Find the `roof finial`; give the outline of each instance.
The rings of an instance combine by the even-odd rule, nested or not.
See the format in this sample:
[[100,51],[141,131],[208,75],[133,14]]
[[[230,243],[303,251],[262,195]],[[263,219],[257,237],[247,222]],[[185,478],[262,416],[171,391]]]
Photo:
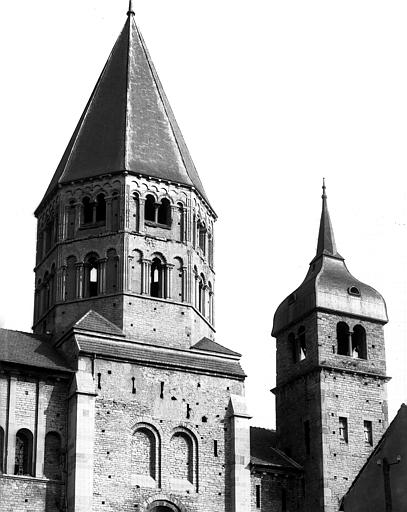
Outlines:
[[325,199],[327,198],[326,191],[325,178],[323,178],[323,182],[322,189],[323,193],[321,197],[323,198],[321,199]]
[[129,0],[129,6],[127,14],[129,17],[129,15],[133,15],[134,17],[135,13],[133,7],[133,0]]

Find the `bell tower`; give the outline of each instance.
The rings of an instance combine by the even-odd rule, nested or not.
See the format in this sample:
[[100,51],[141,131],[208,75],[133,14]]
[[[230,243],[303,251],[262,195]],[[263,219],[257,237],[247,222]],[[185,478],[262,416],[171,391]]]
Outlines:
[[130,4],[126,21],[47,190],[36,212],[38,220],[34,332],[58,336],[90,310],[94,310],[115,324],[126,334],[148,343],[187,348],[204,337],[213,339],[214,309],[213,228],[216,216],[210,204],[134,18],[134,11]]
[[387,427],[388,417],[385,385],[388,379],[386,375],[383,326],[388,322],[385,301],[377,291],[354,278],[350,273],[337,249],[327,205],[327,198],[324,182],[322,198],[322,210],[316,255],[302,284],[282,302],[275,313],[272,334],[277,342],[277,384],[275,390],[277,432],[281,449],[304,466],[304,511],[334,512],[338,510],[340,501]]

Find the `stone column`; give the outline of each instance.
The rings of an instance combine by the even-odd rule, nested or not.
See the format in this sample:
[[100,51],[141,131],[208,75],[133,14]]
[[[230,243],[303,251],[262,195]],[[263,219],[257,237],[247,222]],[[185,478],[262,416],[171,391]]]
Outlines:
[[125,276],[126,290],[131,291],[132,291],[132,281],[133,269],[132,271],[134,257],[132,256],[128,256],[126,262],[126,267],[124,271],[125,272]]
[[146,259],[142,259],[142,293],[148,295],[150,294],[151,271],[151,261]]
[[106,231],[111,231],[112,227],[111,219],[112,217],[112,196],[107,196],[105,197],[106,205]]
[[210,291],[209,292],[209,320],[212,325],[214,325],[214,303],[213,305],[214,298],[214,294],[212,290]]
[[[105,294],[106,292],[106,266],[107,258],[102,258],[98,260],[98,295]],[[117,283],[118,281],[118,275],[117,277]]]
[[76,298],[80,299],[84,297],[86,295],[87,291],[86,289],[85,291],[85,279],[84,264],[81,262],[75,264],[76,268]]
[[199,285],[198,280],[199,282],[199,276],[196,274],[194,274],[194,307],[199,310]]
[[79,229],[82,224],[83,210],[83,206],[81,202],[77,202],[76,204],[75,202],[75,234],[78,229]]
[[139,198],[138,202],[137,223],[136,230],[139,232],[144,232],[145,230],[145,214],[144,216],[145,210],[145,199],[140,197]]
[[175,266],[171,264],[167,264],[166,266],[165,264],[165,273],[164,292],[163,297],[166,298],[171,299],[172,297],[172,271],[174,267]]
[[231,395],[228,410],[228,415],[230,427],[230,453],[228,459],[228,471],[231,494],[231,508],[230,512],[250,512],[251,508],[251,490],[250,467],[250,428],[249,421],[251,417],[248,413],[245,398],[237,395]]
[[65,300],[66,282],[66,267],[64,264],[57,272],[57,285],[56,302],[60,302]]
[[182,270],[182,300],[183,302],[187,302],[187,292],[188,286],[187,277],[187,267],[185,266],[183,266],[181,270]]
[[37,392],[36,415],[37,422],[36,426],[35,439],[36,447],[34,451],[36,455],[35,460],[35,471],[34,476],[39,477],[39,478],[43,477],[44,467],[45,439],[46,424],[45,405],[43,397],[44,392],[43,390],[45,383],[40,380],[37,383]]
[[95,400],[96,396],[94,382],[91,374],[80,369],[76,373],[70,389],[69,398],[67,466],[67,512],[90,512],[93,508],[93,488],[94,456],[95,410]]
[[16,387],[17,377],[14,375],[10,375],[8,381],[8,391],[7,414],[6,437],[5,458],[6,456],[5,463],[6,473],[14,476],[15,464],[15,453],[16,445],[15,445],[17,429],[16,428],[15,416],[16,404]]

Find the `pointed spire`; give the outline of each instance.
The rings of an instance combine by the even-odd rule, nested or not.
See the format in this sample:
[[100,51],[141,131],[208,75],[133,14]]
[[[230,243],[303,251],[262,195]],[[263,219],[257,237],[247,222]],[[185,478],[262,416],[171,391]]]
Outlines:
[[323,178],[322,191],[322,208],[319,232],[317,250],[315,258],[317,258],[323,255],[333,256],[339,258],[343,259],[337,251],[333,230],[328,210],[327,201],[325,178]]
[[129,0],[129,6],[127,14],[128,16],[132,15],[134,16],[135,14],[133,6],[133,0]]
[[94,178],[106,174],[126,172],[142,175],[177,183],[196,190],[208,202],[206,194],[144,42],[134,20],[133,2],[130,0],[127,20],[120,34],[54,175],[43,200],[59,185],[82,179]]

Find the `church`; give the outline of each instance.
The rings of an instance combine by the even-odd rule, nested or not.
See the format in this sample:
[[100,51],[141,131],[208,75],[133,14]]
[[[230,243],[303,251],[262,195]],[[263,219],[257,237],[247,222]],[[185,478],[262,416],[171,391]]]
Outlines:
[[0,329],[0,512],[255,512],[334,512],[344,508],[347,493],[369,460],[388,427],[386,372],[383,329],[388,320],[384,298],[375,289],[357,280],[349,272],[336,245],[323,184],[322,209],[316,253],[302,284],[282,301],[275,314],[272,331],[277,343],[276,430],[250,427],[250,412],[245,400],[245,373],[240,364],[240,356],[215,338],[215,222],[217,218],[193,162],[139,30],[130,4],[127,19],[35,214],[38,222],[33,333]]

